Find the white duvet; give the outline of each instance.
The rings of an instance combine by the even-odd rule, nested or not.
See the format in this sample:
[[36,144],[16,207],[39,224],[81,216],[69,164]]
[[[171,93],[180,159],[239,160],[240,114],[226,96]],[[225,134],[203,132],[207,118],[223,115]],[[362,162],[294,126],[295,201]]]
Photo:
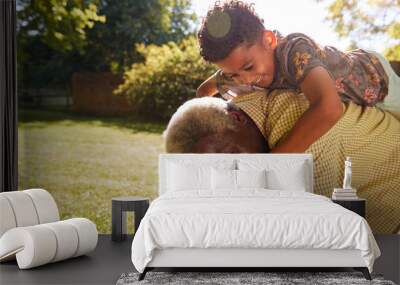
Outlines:
[[366,219],[332,202],[326,197],[305,192],[293,191],[261,190],[242,190],[233,192],[205,193],[200,194],[196,191],[184,191],[167,193],[154,200],[140,224],[132,244],[132,261],[136,269],[141,273],[152,258],[155,249],[176,248],[259,248],[346,249],[359,249],[367,267],[371,273],[374,261],[381,254]]

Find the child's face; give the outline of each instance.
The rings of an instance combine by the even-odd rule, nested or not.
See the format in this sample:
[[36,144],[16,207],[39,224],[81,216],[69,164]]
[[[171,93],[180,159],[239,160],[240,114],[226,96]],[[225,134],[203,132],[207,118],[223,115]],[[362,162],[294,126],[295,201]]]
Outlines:
[[224,59],[217,62],[216,63],[223,71],[226,76],[230,77],[239,84],[252,85],[267,88],[272,83],[275,69],[274,56],[274,50],[276,46],[276,38],[273,32],[265,30],[261,39],[251,46],[244,44],[237,47]]

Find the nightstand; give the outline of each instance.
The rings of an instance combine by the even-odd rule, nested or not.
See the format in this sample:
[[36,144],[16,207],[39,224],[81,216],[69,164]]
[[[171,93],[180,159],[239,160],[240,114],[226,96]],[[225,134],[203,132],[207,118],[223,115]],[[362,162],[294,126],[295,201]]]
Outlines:
[[134,220],[135,228],[135,232],[136,232],[142,219],[144,216],[149,206],[149,199],[141,197],[116,197],[112,199],[112,241],[121,241],[125,240],[127,236],[126,217],[126,211],[133,211],[135,214],[135,222]]
[[366,208],[366,199],[360,198],[352,200],[336,200],[332,199],[333,202],[342,206],[343,207],[356,213],[364,218],[365,218]]

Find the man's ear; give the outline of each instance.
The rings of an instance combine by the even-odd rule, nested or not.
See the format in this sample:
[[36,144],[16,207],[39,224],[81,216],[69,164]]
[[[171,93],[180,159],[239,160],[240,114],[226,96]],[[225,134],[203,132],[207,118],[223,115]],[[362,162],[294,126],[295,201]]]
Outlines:
[[263,45],[265,48],[269,48],[273,50],[274,50],[277,44],[277,39],[275,33],[274,33],[270,30],[264,30],[262,36],[262,41]]
[[229,112],[228,110],[228,115],[236,122],[239,124],[243,125],[247,124],[248,120],[244,114],[240,111],[236,110],[230,110]]

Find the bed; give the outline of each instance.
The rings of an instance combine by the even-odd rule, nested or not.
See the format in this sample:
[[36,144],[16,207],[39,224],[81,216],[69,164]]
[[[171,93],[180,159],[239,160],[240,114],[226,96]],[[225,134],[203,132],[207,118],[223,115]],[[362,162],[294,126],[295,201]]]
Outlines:
[[159,197],[152,202],[133,239],[131,256],[133,264],[140,274],[139,279],[143,279],[149,270],[160,267],[166,268],[179,267],[233,267],[238,268],[273,267],[352,267],[362,271],[366,279],[370,279],[374,261],[379,256],[380,252],[369,226],[364,218],[332,202],[329,198],[313,194],[313,160],[310,154],[162,154],[159,158]]

